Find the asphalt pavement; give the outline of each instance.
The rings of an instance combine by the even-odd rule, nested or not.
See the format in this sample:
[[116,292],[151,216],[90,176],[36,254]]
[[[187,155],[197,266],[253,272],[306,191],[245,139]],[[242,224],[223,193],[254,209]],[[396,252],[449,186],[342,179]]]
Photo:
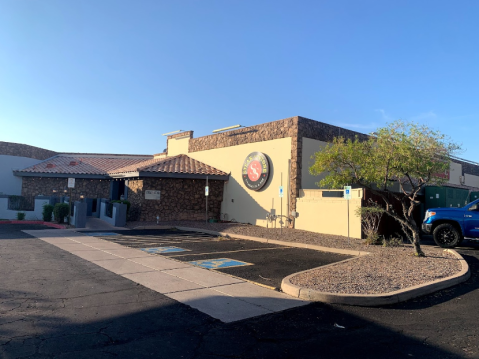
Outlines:
[[479,299],[479,251],[477,246],[468,245],[460,250],[473,272],[470,280],[458,286],[407,302],[380,308],[351,307],[318,303],[227,324],[120,276],[20,231],[22,229],[40,229],[42,226],[22,225],[0,225],[0,270],[3,275],[0,284],[0,358],[7,358],[273,358],[479,358],[479,336],[477,306]]
[[[185,262],[192,263],[199,266],[235,276],[246,280],[273,288],[279,289],[283,278],[291,274],[344,260],[352,258],[351,256],[302,248],[297,248],[238,239],[227,239],[204,233],[162,229],[148,229],[142,230],[120,231],[116,230],[106,232],[94,232],[93,234],[102,239],[134,248],[150,249],[159,248],[158,252],[151,252],[162,256]],[[87,234],[90,232],[81,232]]]

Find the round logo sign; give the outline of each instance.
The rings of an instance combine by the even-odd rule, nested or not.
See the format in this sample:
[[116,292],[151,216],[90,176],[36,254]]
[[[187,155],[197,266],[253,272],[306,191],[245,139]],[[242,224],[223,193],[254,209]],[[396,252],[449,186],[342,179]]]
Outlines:
[[269,175],[269,163],[267,157],[262,153],[258,152],[254,152],[248,155],[243,164],[242,171],[242,175],[244,183],[248,189],[256,191],[260,190],[267,182]]

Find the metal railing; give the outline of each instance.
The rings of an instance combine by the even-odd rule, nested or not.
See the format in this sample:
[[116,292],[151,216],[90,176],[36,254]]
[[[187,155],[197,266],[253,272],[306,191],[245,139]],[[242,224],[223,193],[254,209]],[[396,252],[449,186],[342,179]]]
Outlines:
[[28,196],[28,197],[12,195],[8,197],[8,209],[10,210],[21,211],[33,211],[35,202],[33,196]]

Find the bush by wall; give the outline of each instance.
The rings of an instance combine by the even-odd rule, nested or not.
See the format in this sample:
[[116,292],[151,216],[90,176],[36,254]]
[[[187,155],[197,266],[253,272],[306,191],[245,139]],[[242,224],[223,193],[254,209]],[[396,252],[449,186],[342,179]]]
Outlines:
[[52,221],[52,216],[54,208],[54,206],[46,203],[43,206],[42,217],[43,215],[43,221],[50,222]]
[[17,212],[17,220],[24,220],[25,218],[25,213],[23,212]]
[[56,219],[58,223],[64,223],[64,217],[68,216],[69,210],[69,205],[65,203],[59,203],[55,204],[53,211],[55,218]]

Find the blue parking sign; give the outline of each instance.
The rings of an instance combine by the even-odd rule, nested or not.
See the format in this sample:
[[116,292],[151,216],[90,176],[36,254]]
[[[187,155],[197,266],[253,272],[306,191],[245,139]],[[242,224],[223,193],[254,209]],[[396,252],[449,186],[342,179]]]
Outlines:
[[350,200],[351,198],[351,186],[344,186],[344,197],[346,200]]

